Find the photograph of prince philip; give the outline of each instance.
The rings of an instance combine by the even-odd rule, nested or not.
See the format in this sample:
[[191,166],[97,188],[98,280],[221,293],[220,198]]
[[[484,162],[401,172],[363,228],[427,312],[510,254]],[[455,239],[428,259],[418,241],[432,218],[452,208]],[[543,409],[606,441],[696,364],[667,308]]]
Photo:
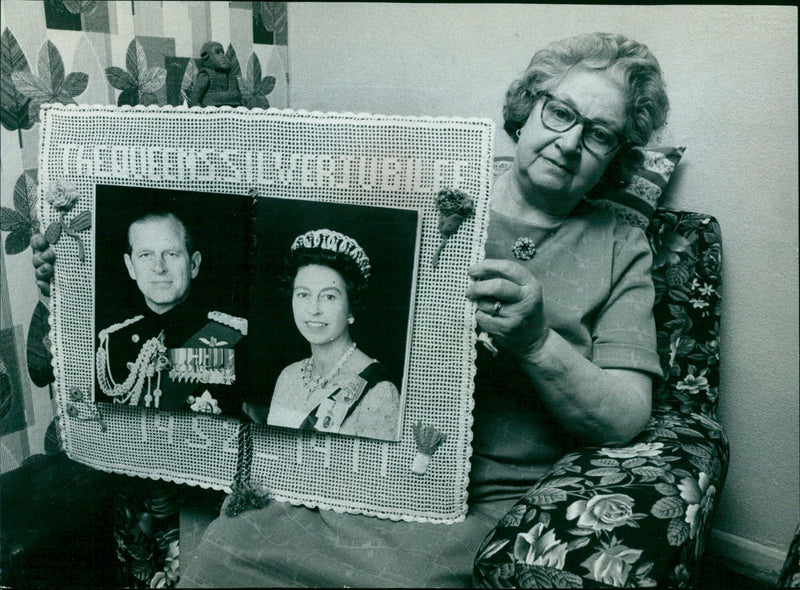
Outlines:
[[198,412],[202,414],[240,416],[242,405],[242,345],[248,331],[246,278],[241,280],[241,272],[248,266],[252,198],[245,196],[212,194],[98,185],[96,191],[95,353],[96,381],[95,400],[162,410]]

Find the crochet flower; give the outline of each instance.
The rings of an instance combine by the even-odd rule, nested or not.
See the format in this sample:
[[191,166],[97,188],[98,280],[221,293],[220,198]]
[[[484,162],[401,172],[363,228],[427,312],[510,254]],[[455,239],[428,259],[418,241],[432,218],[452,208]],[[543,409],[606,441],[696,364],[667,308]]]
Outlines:
[[57,179],[50,184],[46,195],[47,201],[56,209],[63,212],[70,211],[79,198],[79,194],[77,189],[74,184],[62,179]]
[[194,396],[189,396],[187,400],[192,410],[196,412],[212,414],[220,414],[221,410],[216,399],[213,398],[208,390],[205,390],[199,398],[195,398]]
[[81,262],[85,261],[85,249],[82,241],[77,232],[91,227],[91,211],[84,211],[75,216],[68,224],[65,219],[65,214],[72,209],[79,198],[79,194],[75,185],[62,179],[56,179],[50,184],[46,196],[47,200],[59,213],[59,219],[48,226],[44,235],[47,242],[54,245],[59,241],[62,231],[77,241],[78,255]]
[[436,202],[439,213],[439,220],[438,227],[442,237],[442,241],[433,256],[432,265],[437,268],[440,255],[444,248],[449,238],[456,233],[463,221],[474,212],[474,202],[465,192],[457,189],[446,188],[439,191],[436,198]]

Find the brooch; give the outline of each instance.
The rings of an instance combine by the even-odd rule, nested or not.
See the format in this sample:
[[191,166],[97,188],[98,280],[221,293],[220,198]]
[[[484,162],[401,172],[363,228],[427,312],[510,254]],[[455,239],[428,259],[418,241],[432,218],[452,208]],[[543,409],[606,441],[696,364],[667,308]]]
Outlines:
[[521,261],[526,261],[532,259],[536,252],[536,246],[534,240],[528,237],[521,237],[516,240],[512,250],[515,257],[516,258]]

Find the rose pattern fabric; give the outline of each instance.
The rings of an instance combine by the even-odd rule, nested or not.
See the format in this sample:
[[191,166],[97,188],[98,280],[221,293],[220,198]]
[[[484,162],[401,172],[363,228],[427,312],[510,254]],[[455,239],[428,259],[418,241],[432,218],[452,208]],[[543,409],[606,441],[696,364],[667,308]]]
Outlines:
[[[622,525],[636,526],[633,511],[634,499],[625,494],[599,494],[592,497],[589,501],[579,500],[569,505],[567,509],[567,520],[578,518],[576,525],[580,528],[588,528],[594,531],[610,531]],[[639,515],[640,518],[646,515]]]
[[112,501],[112,522],[119,564],[118,573],[120,585],[125,588],[174,587],[179,577],[178,547],[179,535],[179,506],[186,487],[160,481],[156,482],[122,476],[114,476],[120,478],[119,488],[126,490],[115,495]]
[[799,524],[791,543],[778,580],[777,588],[800,588],[800,526]]
[[729,443],[717,418],[720,352],[719,342],[721,243],[719,226],[713,216],[659,209],[647,231],[654,255],[653,278],[656,289],[655,317],[664,379],[654,385],[654,414],[643,432],[627,446],[618,448],[589,447],[562,457],[486,537],[474,561],[474,582],[480,587],[685,587],[692,584],[695,568],[710,535],[713,515],[726,475],[729,457]]
[[550,530],[542,534],[545,529],[544,523],[539,522],[526,533],[519,533],[514,546],[514,554],[516,559],[528,565],[539,565],[547,567],[562,568],[564,564],[567,548],[566,544],[559,542],[555,536],[554,531]]
[[[618,542],[613,536],[609,544],[601,543],[602,549],[594,554],[581,564],[589,571],[588,578],[607,585],[620,587],[625,585],[630,576],[632,567],[638,560],[642,553],[641,550],[632,549]],[[639,586],[654,586],[654,581],[649,578],[639,579]]]

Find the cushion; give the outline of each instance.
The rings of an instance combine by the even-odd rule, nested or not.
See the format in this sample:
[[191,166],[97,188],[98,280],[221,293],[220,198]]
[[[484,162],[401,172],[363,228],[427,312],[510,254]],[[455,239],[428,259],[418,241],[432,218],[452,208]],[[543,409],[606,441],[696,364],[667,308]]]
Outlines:
[[[635,226],[646,230],[668,183],[686,147],[638,147],[631,150],[631,157],[622,165],[617,168],[614,180],[601,181],[587,196],[612,210],[620,218]],[[513,157],[503,156],[495,158],[494,169],[495,177],[511,167]]]

